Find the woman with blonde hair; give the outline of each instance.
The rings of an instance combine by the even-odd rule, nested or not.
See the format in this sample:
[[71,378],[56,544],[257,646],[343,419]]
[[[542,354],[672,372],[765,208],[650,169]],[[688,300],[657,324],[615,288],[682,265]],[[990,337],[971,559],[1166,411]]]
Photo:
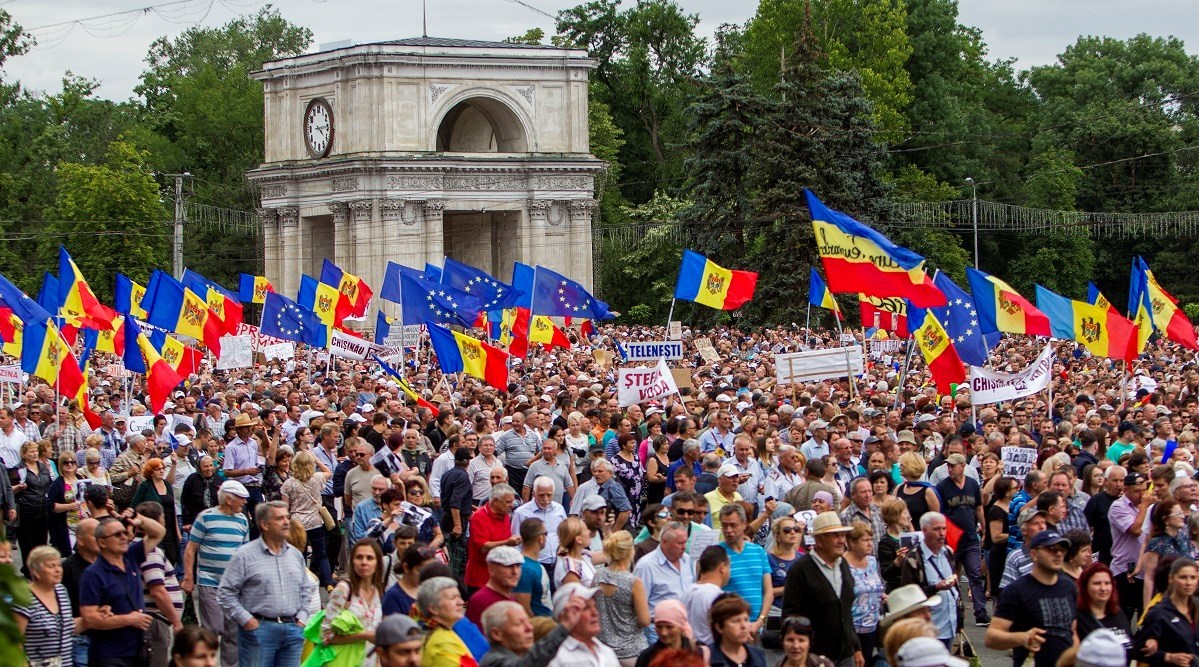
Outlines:
[[161,505],[163,509],[166,532],[160,547],[172,565],[178,562],[180,538],[178,526],[174,489],[166,481],[166,468],[161,458],[150,458],[142,467],[143,480],[135,491],[131,506],[135,507],[145,501],[152,501]]
[[928,511],[940,512],[940,500],[935,490],[929,483],[921,480],[927,469],[927,465],[923,457],[915,452],[907,452],[899,458],[900,473],[905,481],[896,487],[894,495],[902,500],[907,506],[913,524],[917,524],[922,516]]
[[[9,472],[11,478],[14,474],[19,482],[11,486],[16,505],[17,523],[14,530],[21,553],[30,554],[35,547],[47,544],[49,527],[46,503],[46,495],[52,483],[50,468],[39,460],[38,445],[35,441],[25,441],[19,448],[21,462],[19,466]],[[22,565],[22,573],[29,576],[27,563]]]
[[559,545],[553,575],[555,589],[566,583],[577,582],[591,588],[596,571],[587,548],[592,534],[582,519],[572,516],[563,520],[558,527]]
[[[308,543],[311,549],[310,570],[317,574],[321,581],[321,586],[330,587],[335,583],[332,577],[331,568],[326,551],[326,529],[319,510],[321,506],[321,493],[332,474],[316,458],[310,451],[301,451],[296,454],[291,463],[291,477],[284,482],[280,489],[281,499],[288,504],[288,509],[291,517],[299,521],[306,531]],[[323,468],[319,472],[317,466]]]
[[873,530],[871,524],[860,521],[854,521],[847,540],[848,548],[843,557],[849,566],[853,579],[855,597],[852,607],[853,623],[860,642],[861,650],[867,665],[873,664],[877,644],[877,631],[884,598],[885,586],[881,576],[877,559],[873,554]]
[[72,616],[70,599],[62,582],[63,571],[59,552],[54,547],[43,545],[35,548],[25,557],[25,565],[30,570],[31,582],[29,588],[32,594],[29,606],[13,606],[12,611],[18,632],[23,638],[25,654],[29,665],[72,665],[73,635],[84,628]]
[[631,570],[634,552],[633,539],[627,531],[616,531],[603,541],[603,550],[609,565],[597,571],[593,579],[593,584],[599,591],[594,597],[599,615],[600,625],[599,641],[613,649],[623,667],[633,667],[639,655],[649,647],[643,630],[651,623],[647,592],[641,579],[633,575]]
[[99,449],[99,443],[92,447],[90,441],[95,438],[103,440],[97,435],[88,436],[89,446],[86,450],[81,451],[76,455],[77,461],[81,463],[80,470],[81,477],[103,486],[112,486],[106,469],[102,465],[102,455]]
[[71,555],[75,528],[81,519],[81,511],[83,507],[82,494],[83,486],[79,484],[77,459],[74,452],[63,452],[59,457],[59,469],[62,474],[52,482],[47,496],[50,506],[49,523],[49,541],[65,558]]
[[937,638],[937,629],[933,624],[921,618],[905,618],[890,625],[887,629],[883,643],[888,665],[899,665],[898,654],[901,647],[912,639],[919,637]]

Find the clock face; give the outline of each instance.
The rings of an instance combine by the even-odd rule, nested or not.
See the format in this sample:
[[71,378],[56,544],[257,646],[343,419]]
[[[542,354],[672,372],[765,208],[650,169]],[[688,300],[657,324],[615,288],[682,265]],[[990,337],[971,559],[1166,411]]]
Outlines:
[[333,140],[333,116],[331,107],[327,101],[322,98],[315,98],[309,102],[304,115],[303,128],[304,138],[307,150],[312,158],[321,158],[327,156],[331,148]]

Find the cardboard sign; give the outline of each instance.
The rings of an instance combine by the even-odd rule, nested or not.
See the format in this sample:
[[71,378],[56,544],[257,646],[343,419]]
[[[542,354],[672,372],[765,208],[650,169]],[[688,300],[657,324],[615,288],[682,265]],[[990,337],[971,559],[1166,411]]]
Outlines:
[[1004,469],[1004,476],[1016,480],[1022,484],[1025,477],[1035,465],[1037,456],[1037,449],[1009,446],[1001,448],[1001,459]]
[[714,347],[710,339],[705,337],[695,339],[695,347],[703,359],[710,364],[718,364],[721,360],[720,356]]
[[624,407],[655,400],[677,393],[678,389],[671,371],[666,364],[665,360],[660,359],[657,366],[646,368],[619,369],[618,374],[618,397],[620,406]]
[[593,357],[596,362],[601,365],[601,367],[606,369],[611,366],[612,356],[609,351],[597,349],[593,351]]
[[775,363],[778,384],[791,384],[845,377],[849,375],[856,376],[863,373],[864,365],[863,355],[861,346],[856,345],[847,347],[813,350],[777,355]]
[[22,372],[19,366],[0,366],[0,383],[20,384],[22,381]]
[[692,387],[691,372],[692,369],[688,368],[677,368],[671,369],[671,373],[674,379],[675,383],[678,387]]
[[670,321],[668,327],[668,338],[672,340],[682,340],[682,330],[681,321]]
[[265,335],[260,333],[259,327],[242,322],[235,333],[238,335],[251,335],[253,339],[253,350],[260,353],[266,346],[281,344],[291,342],[273,336]]
[[396,347],[418,347],[421,334],[425,329],[425,325],[415,324],[398,327],[392,327],[388,335],[383,341],[385,345]]
[[216,369],[223,370],[250,367],[253,363],[253,335],[222,336],[221,341],[221,356],[217,359]]
[[683,356],[683,344],[679,341],[660,341],[656,342],[630,342],[624,344],[625,356],[626,361],[652,361],[660,359],[671,361],[681,360]]
[[132,416],[126,419],[126,435],[128,436],[136,434],[140,434],[142,430],[152,428],[154,415],[144,415],[140,416]]

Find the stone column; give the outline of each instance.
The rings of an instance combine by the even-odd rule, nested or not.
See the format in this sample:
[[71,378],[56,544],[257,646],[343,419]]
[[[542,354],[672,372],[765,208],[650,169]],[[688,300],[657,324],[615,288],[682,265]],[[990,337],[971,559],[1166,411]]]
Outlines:
[[281,293],[289,295],[295,294],[298,290],[303,267],[302,261],[305,244],[299,225],[300,219],[298,207],[281,207],[275,210],[278,216],[280,231],[280,283],[273,283]]
[[442,201],[426,201],[422,205],[424,246],[423,250],[425,261],[437,265],[442,265],[445,253],[444,209],[446,204]]
[[267,208],[258,208],[257,213],[262,224],[264,237],[264,254],[263,273],[272,284],[278,284],[281,275],[280,254],[280,241],[281,237],[277,215],[275,209]]
[[593,262],[593,255],[592,217],[596,202],[592,200],[571,201],[568,206],[570,219],[569,246],[570,266],[576,280],[582,284],[590,291],[594,291]]
[[357,275],[358,273],[355,264],[355,259],[349,221],[349,205],[345,202],[329,202],[328,207],[332,216],[333,232],[334,262],[345,271]]
[[548,257],[546,245],[547,241],[546,237],[549,211],[553,201],[547,200],[528,199],[527,208],[528,220],[522,246],[522,261],[531,266],[539,264],[545,264],[545,258]]
[[382,279],[382,273],[375,274],[377,255],[382,255],[383,249],[375,244],[375,233],[373,221],[373,200],[366,199],[348,202],[348,221],[347,228],[350,241],[348,251],[352,259],[349,264],[354,267],[349,271],[363,279],[377,292]]

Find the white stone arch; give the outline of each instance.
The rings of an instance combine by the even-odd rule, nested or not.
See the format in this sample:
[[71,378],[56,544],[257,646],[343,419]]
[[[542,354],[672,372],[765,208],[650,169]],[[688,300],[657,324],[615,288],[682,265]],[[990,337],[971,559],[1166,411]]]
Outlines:
[[[432,124],[429,145],[433,151],[483,153],[489,152],[508,153],[538,153],[538,142],[532,117],[518,99],[494,88],[482,87],[473,87],[457,91],[440,105],[435,113],[436,121]],[[464,130],[466,135],[459,133],[458,138],[470,141],[471,126],[457,127],[462,121],[473,125],[485,121],[495,133],[496,150],[480,150],[476,147],[465,150],[451,150],[451,144],[444,141],[443,126],[447,121],[455,122],[455,127],[447,128],[447,135],[452,135],[457,130]],[[450,118],[454,113],[461,113],[466,117]]]

